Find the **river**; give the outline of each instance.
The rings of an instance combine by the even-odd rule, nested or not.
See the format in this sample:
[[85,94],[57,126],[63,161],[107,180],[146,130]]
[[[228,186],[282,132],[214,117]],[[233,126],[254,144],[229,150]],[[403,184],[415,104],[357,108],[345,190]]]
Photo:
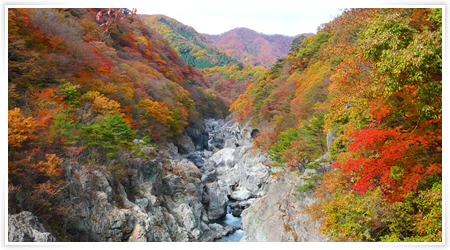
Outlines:
[[[241,221],[241,217],[236,217],[232,215],[230,206],[229,206],[231,202],[229,202],[229,204],[227,208],[227,213],[225,217],[221,219],[213,221],[213,223],[217,223],[225,227],[226,226],[231,226],[235,228],[242,228]],[[233,233],[223,237],[219,239],[216,239],[215,242],[239,242],[239,240],[243,237],[244,233],[243,229],[238,229]]]
[[[223,130],[224,120],[218,120],[210,119],[205,121],[205,129],[208,134],[208,144],[207,151],[212,153],[205,154],[206,151],[196,151],[195,154],[185,155],[186,159],[193,161],[197,160],[197,166],[202,166],[208,159],[213,153],[213,152],[223,148],[223,141],[218,144],[214,142],[215,137],[220,134]],[[228,203],[227,212],[226,216],[222,219],[210,221],[211,223],[215,223],[219,224],[223,226],[230,226],[234,228],[240,228],[233,233],[223,237],[214,241],[216,242],[238,242],[243,237],[244,233],[242,229],[241,221],[241,217],[236,217],[232,215],[232,211],[229,205],[237,201],[236,200],[230,199]]]

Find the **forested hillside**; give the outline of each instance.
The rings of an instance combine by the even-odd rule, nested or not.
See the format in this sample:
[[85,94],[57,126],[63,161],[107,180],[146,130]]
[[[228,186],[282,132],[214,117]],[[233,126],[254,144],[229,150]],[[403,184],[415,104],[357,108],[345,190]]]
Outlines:
[[[133,9],[46,9],[8,8],[8,241],[31,241],[25,234],[29,221],[40,220],[41,241],[213,241],[238,231],[248,241],[345,241],[442,242],[442,8],[347,9],[332,21],[321,26],[316,34],[305,34],[295,37],[263,35],[245,28],[238,28],[220,35],[201,35],[192,28],[164,15],[140,15]],[[217,221],[232,216],[240,226],[226,226]]]
[[51,203],[63,184],[61,162],[67,160],[96,164],[107,164],[113,174],[123,174],[123,167],[115,160],[120,152],[140,154],[132,140],[140,139],[148,145],[170,142],[177,143],[188,126],[192,128],[199,127],[204,118],[221,118],[228,114],[228,108],[224,100],[214,93],[198,71],[180,59],[175,50],[171,48],[168,41],[125,9],[104,10],[102,16],[98,16],[100,9],[8,9],[8,154],[9,212],[14,213],[24,210],[30,211],[54,224],[64,215],[60,210],[62,206]]
[[[315,188],[315,195],[319,200],[308,208],[309,214],[322,223],[320,231],[336,241],[442,241],[442,9],[352,9],[328,23],[316,34],[304,39],[300,47],[281,59],[248,88],[232,105],[232,109],[242,121],[250,121],[261,130],[254,143],[281,165],[295,169],[318,167],[311,162],[327,152],[327,146],[331,146],[330,151],[334,160],[333,169],[324,175],[308,176],[308,184],[298,187],[299,192]],[[322,185],[315,184],[320,178]]]
[[[239,95],[244,93],[251,82],[254,82],[265,69],[261,66],[254,67],[249,65],[245,65],[241,62],[235,59],[225,52],[221,51],[207,39],[193,28],[181,23],[174,19],[163,15],[140,15],[141,20],[160,34],[162,34],[169,42],[171,47],[175,49],[179,56],[183,58],[186,63],[197,69],[201,69],[205,79],[212,87],[216,91],[229,102],[236,100]],[[290,44],[285,42],[282,49],[286,52]]]
[[[234,29],[219,35],[209,35],[205,34],[205,37],[211,41],[218,49],[227,53],[245,64],[256,66],[259,65],[266,67],[272,66],[278,58],[282,58],[286,56],[291,46],[291,44],[295,37],[291,37],[282,35],[272,35],[262,34],[246,28],[236,28]],[[312,34],[304,34],[307,36]]]
[[200,33],[196,32],[194,28],[185,25],[172,18],[161,15],[140,15],[140,17],[145,24],[149,26],[162,35],[169,41],[171,46],[175,49],[178,54],[182,56],[186,63],[187,63],[198,69],[208,68],[216,66],[228,66],[235,65],[239,62],[227,54],[219,50],[208,40]]
[[225,98],[226,98],[232,102],[236,100],[241,94],[245,93],[249,85],[257,80],[267,69],[261,66],[256,66],[254,67],[240,63],[238,65],[218,67],[208,68],[203,70],[205,80],[209,81],[213,88]]

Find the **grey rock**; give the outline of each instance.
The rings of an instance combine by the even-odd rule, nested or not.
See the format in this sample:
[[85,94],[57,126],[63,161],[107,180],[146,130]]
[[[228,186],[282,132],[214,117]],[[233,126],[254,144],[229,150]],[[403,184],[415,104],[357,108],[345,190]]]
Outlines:
[[196,165],[198,167],[202,167],[204,165],[205,159],[201,156],[199,152],[195,151],[197,152],[192,152],[188,154],[181,156],[184,158],[190,161]]
[[[268,155],[262,153],[252,145],[254,139],[260,130],[244,125],[230,121],[225,123],[222,131],[220,137],[226,141],[224,148],[214,153],[205,163],[203,168],[214,169],[217,171],[217,180],[225,180],[231,189],[246,189],[252,193],[256,197],[264,196],[268,190],[268,186],[273,182],[270,173],[274,171],[280,171],[275,167],[270,166],[271,160]],[[214,179],[212,170],[206,171],[202,171],[203,176],[202,180],[210,182]]]
[[149,147],[147,146],[142,148],[142,153],[143,151],[145,155],[150,157],[151,156],[155,156],[153,157],[157,156],[157,152],[156,151],[153,147]]
[[219,180],[217,181],[220,189],[224,191],[227,195],[228,196],[230,196],[232,192],[232,188],[230,187],[226,181],[222,180]]
[[226,230],[227,234],[225,235],[228,235],[233,233],[237,230],[233,227],[231,226],[225,226],[224,229]]
[[215,152],[216,152],[223,148],[223,146],[224,142],[222,133],[224,124],[224,120],[222,119],[216,120],[212,119],[208,119],[206,120],[205,121],[205,129],[209,135],[208,138],[208,150]]
[[238,206],[232,209],[232,215],[236,217],[240,217],[243,210],[240,206]]
[[202,150],[210,148],[208,146],[209,135],[204,123],[204,126],[201,127],[189,126],[186,129],[186,134],[191,138],[196,150]]
[[65,176],[69,183],[68,197],[65,198],[70,207],[68,222],[68,230],[77,241],[100,241],[104,242],[137,241],[143,242],[148,241],[213,241],[213,233],[205,223],[209,222],[207,213],[202,203],[203,198],[204,186],[200,179],[201,173],[197,167],[186,159],[178,160],[166,156],[171,155],[163,150],[152,160],[133,158],[124,155],[119,158],[125,163],[127,171],[127,181],[123,183],[106,176],[107,169],[102,166],[90,168],[73,163],[65,163]]
[[162,155],[162,158],[174,159],[175,160],[180,160],[181,158],[180,154],[178,152],[178,148],[172,143],[165,143],[159,146],[161,150],[160,151]]
[[208,160],[214,163],[216,167],[226,167],[230,165],[233,165],[234,161],[234,157],[233,152],[234,154],[235,149],[231,148],[225,148],[213,154]]
[[252,204],[255,200],[255,198],[252,198],[252,199],[240,201],[230,204],[230,207],[232,215],[236,217],[240,217],[242,212]]
[[178,141],[177,145],[178,147],[178,152],[182,154],[187,154],[196,150],[195,146],[192,140],[189,136],[185,135],[182,135]]
[[8,242],[54,242],[57,240],[50,233],[46,231],[43,225],[39,222],[38,218],[30,212],[24,211],[16,215],[8,215]]
[[133,143],[138,145],[144,143],[144,141],[139,139],[135,139],[134,138]]
[[227,148],[236,148],[240,146],[239,141],[237,139],[233,138],[226,140],[224,144],[224,147]]
[[226,235],[226,231],[222,225],[215,223],[211,224],[209,224],[209,228],[212,230],[214,239],[218,239],[221,238]]
[[236,230],[236,229],[230,226],[225,226],[225,227],[219,224],[215,223],[211,224],[209,224],[209,227],[213,233],[213,237],[216,239],[222,238],[222,237],[230,234],[235,232]]
[[209,170],[203,171],[201,179],[201,181],[205,184],[213,182],[217,180],[217,171],[213,169],[214,170]]
[[250,207],[250,206],[255,200],[255,198],[251,198],[253,199],[250,199],[243,201],[238,202],[239,206],[244,209]]
[[208,150],[203,150],[200,154],[201,157],[206,158],[210,158],[212,156],[213,152]]
[[[286,173],[280,178],[270,185],[267,195],[263,197],[255,199],[253,203],[246,209],[242,213],[242,223],[245,233],[241,241],[244,242],[259,242],[308,241],[330,241],[328,237],[317,232],[318,222],[311,219],[308,214],[304,212],[305,207],[312,204],[316,200],[312,196],[312,190],[300,191],[296,191],[296,186],[306,185],[307,181],[301,178],[307,177],[309,173],[315,174],[321,173],[330,167],[328,162],[319,163],[318,169],[307,169],[304,173],[296,174],[290,172]],[[330,159],[328,155],[322,159]],[[284,229],[289,228],[289,230]]]
[[335,137],[336,139],[337,135],[337,134],[331,131],[329,131],[326,136],[327,146],[328,151],[329,151],[332,144],[334,140]]
[[250,191],[244,189],[242,190],[235,191],[231,193],[231,198],[237,200],[241,201],[246,200],[250,198],[251,198],[252,194]]
[[226,192],[221,189],[217,181],[215,182],[206,184],[206,194],[208,197],[208,202],[209,200],[207,212],[208,212],[208,219],[210,220],[214,220],[219,219],[225,216],[227,211],[228,198]]

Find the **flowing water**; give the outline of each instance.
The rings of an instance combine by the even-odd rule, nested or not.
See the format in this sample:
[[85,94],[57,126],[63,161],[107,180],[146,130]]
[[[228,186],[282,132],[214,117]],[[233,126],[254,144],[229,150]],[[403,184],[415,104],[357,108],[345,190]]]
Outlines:
[[[223,226],[231,226],[236,228],[237,227],[241,228],[242,227],[241,222],[241,217],[236,217],[232,215],[230,206],[228,204],[227,212],[226,216],[223,218],[219,220],[214,221],[214,223],[217,223],[222,225]],[[214,241],[217,242],[239,242],[239,240],[243,237],[244,233],[243,229],[238,229],[233,233],[216,240]]]
[[[230,202],[228,203],[227,214],[224,218],[210,222],[219,224],[223,226],[231,226],[235,228],[242,228],[241,221],[241,217],[236,217],[231,214]],[[216,120],[207,121],[206,125],[209,136],[208,141],[208,150],[212,150],[213,146],[213,139],[216,133],[219,133],[220,129],[223,125],[224,121],[222,120],[214,121]],[[244,235],[244,230],[238,229],[233,233],[216,240],[214,242],[238,242]],[[231,246],[233,245],[215,245],[213,246],[209,246],[209,249],[222,250],[229,250],[233,249],[233,250],[237,249],[237,245]]]

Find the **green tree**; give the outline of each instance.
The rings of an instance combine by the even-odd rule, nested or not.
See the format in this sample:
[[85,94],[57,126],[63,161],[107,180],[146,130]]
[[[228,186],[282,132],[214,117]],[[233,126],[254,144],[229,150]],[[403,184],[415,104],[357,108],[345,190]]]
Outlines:
[[106,154],[107,157],[115,156],[117,151],[122,147],[132,146],[133,144],[131,142],[135,134],[132,130],[129,124],[125,122],[125,120],[115,113],[114,115],[102,117],[102,121],[97,123],[90,124],[82,128],[83,139],[85,143],[85,145],[96,150],[100,150],[100,154]]

